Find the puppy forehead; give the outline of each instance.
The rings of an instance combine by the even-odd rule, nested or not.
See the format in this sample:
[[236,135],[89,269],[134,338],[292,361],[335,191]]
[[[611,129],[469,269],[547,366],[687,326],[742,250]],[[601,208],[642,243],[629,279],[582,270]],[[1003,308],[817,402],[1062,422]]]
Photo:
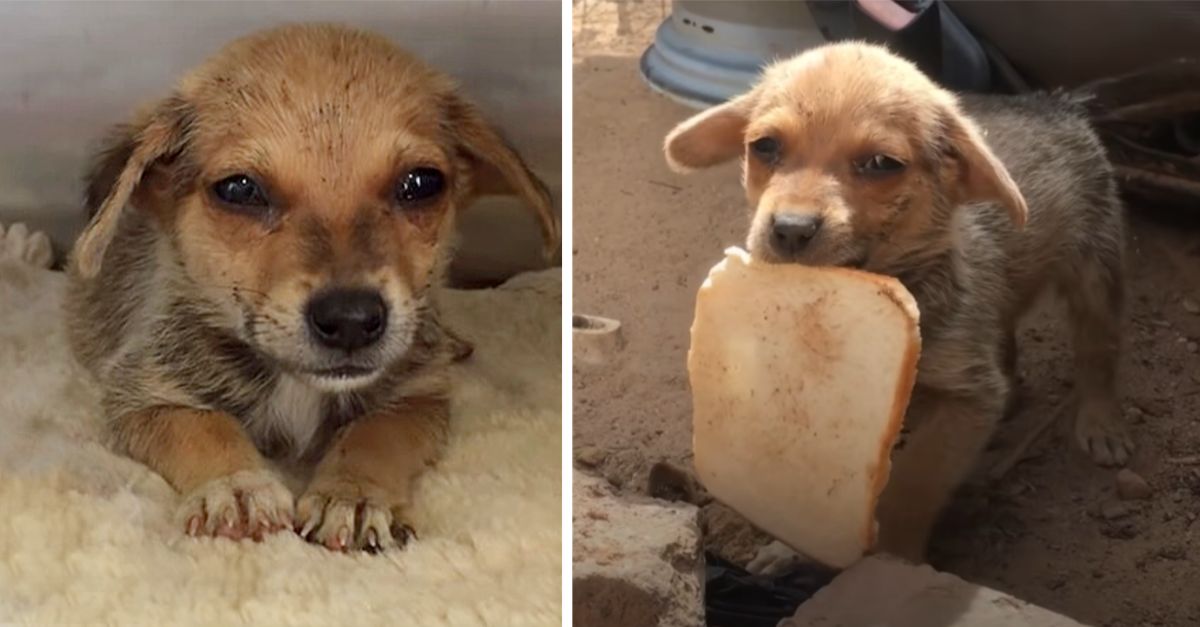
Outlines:
[[933,123],[941,107],[954,103],[951,95],[938,87],[911,63],[878,46],[854,42],[822,46],[771,66],[764,74],[760,87],[762,91],[755,117],[760,118],[782,109],[813,124],[832,125],[852,124],[873,127],[875,132],[894,129],[900,132],[918,132],[919,128]]
[[444,131],[444,102],[452,95],[454,87],[450,80],[380,37],[358,31],[326,26],[299,26],[282,28],[234,42],[182,80],[179,91],[192,108],[192,136],[206,143],[239,144],[239,139],[259,139],[276,143],[290,143],[288,151],[336,153],[339,149],[352,154],[375,145],[440,142]]

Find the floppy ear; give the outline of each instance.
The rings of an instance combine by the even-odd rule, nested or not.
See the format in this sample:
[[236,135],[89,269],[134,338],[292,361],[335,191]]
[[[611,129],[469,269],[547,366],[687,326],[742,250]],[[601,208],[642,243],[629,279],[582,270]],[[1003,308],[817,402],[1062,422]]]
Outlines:
[[681,173],[697,169],[710,167],[740,156],[744,148],[744,132],[750,118],[755,99],[753,91],[708,109],[680,123],[668,135],[664,143],[664,150],[668,164],[674,170]]
[[105,149],[101,151],[87,177],[85,201],[90,220],[88,225],[77,241],[74,251],[74,261],[82,277],[91,279],[98,273],[106,250],[116,231],[120,217],[148,168],[158,160],[178,153],[182,147],[189,110],[180,98],[170,98],[134,118],[134,122],[117,128]]
[[973,122],[957,112],[952,112],[948,114],[947,129],[951,150],[961,163],[960,186],[963,202],[997,202],[1004,207],[1014,225],[1019,228],[1023,227],[1028,217],[1028,208],[1022,194],[1004,166],[986,145],[982,134]]
[[450,131],[457,137],[460,147],[476,167],[472,176],[474,192],[480,195],[513,195],[522,199],[539,220],[544,244],[543,254],[547,257],[552,257],[558,247],[560,239],[559,226],[550,193],[546,186],[528,167],[516,151],[484,119],[473,105],[454,95],[447,104]]

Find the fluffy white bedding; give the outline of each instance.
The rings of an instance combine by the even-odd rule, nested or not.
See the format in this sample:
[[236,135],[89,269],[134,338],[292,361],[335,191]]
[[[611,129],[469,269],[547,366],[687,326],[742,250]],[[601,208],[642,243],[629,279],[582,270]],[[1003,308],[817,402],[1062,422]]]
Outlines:
[[461,368],[462,382],[454,400],[453,434],[443,462],[419,483],[414,518],[421,538],[403,551],[378,556],[334,554],[284,533],[259,543],[187,538],[171,521],[178,497],[162,479],[136,462],[111,454],[100,444],[95,390],[81,377],[67,352],[59,309],[65,277],[37,266],[38,256],[22,249],[22,238],[4,236],[0,228],[0,624],[227,625],[558,625],[561,621],[561,392],[560,271],[524,274],[493,291],[447,291],[443,305],[448,324],[477,345],[473,358]]

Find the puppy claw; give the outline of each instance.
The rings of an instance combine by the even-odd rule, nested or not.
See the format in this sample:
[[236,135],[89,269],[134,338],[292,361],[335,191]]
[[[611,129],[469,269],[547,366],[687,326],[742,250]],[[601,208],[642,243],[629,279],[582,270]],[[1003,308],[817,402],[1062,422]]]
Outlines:
[[378,538],[378,534],[372,527],[366,530],[366,539],[364,549],[368,552],[373,554],[381,551]]
[[346,526],[342,526],[335,535],[332,548],[343,552],[349,545],[350,531]]
[[336,551],[358,550],[375,553],[404,546],[415,535],[407,524],[394,521],[392,513],[388,508],[382,507],[369,500],[360,498],[348,499],[326,496],[320,493],[309,493],[302,497],[298,509],[298,519],[304,522],[301,534],[308,541]]
[[273,474],[265,470],[243,471],[210,481],[189,493],[184,499],[179,511],[180,524],[190,536],[222,537],[237,540],[249,537],[259,539],[267,533],[281,529],[290,524],[293,508],[292,495]]
[[1082,450],[1089,455],[1096,464],[1107,467],[1124,466],[1129,460],[1134,450],[1134,444],[1126,432],[1112,419],[1101,418],[1101,413],[1084,410],[1077,415],[1075,428],[1077,443]]
[[1080,436],[1080,445],[1083,450],[1088,453],[1096,464],[1107,467],[1120,467],[1126,465],[1133,450],[1132,442],[1126,437],[1118,435],[1107,435],[1101,434],[1088,436],[1084,435]]
[[390,529],[391,535],[397,546],[402,547],[406,546],[409,541],[415,541],[419,539],[414,528],[408,524],[398,522],[391,525]]

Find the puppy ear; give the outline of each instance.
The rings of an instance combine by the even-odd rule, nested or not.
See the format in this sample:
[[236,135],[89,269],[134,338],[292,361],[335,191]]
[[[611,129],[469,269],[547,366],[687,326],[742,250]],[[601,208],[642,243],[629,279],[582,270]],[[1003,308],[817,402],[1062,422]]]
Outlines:
[[708,109],[686,120],[675,127],[667,136],[664,143],[664,150],[667,162],[673,170],[683,173],[697,169],[710,167],[740,156],[744,148],[744,133],[755,103],[754,91]]
[[559,225],[548,188],[529,168],[517,152],[484,119],[475,106],[454,95],[447,103],[448,126],[452,134],[457,137],[460,148],[475,165],[472,178],[474,194],[483,195],[513,195],[522,199],[535,214],[540,223],[544,246],[543,253],[548,257],[553,256],[560,242]]
[[998,202],[1004,207],[1014,225],[1019,228],[1023,227],[1028,217],[1028,208],[1022,194],[1005,167],[987,146],[980,131],[972,121],[959,113],[949,113],[947,127],[952,152],[961,162],[960,178],[961,202]]
[[74,261],[82,278],[92,278],[98,273],[105,253],[116,231],[120,217],[148,168],[157,161],[176,154],[181,151],[189,109],[181,99],[170,98],[136,117],[133,123],[117,127],[107,145],[98,155],[86,179],[85,204],[90,218],[89,223],[77,241],[74,251]]

